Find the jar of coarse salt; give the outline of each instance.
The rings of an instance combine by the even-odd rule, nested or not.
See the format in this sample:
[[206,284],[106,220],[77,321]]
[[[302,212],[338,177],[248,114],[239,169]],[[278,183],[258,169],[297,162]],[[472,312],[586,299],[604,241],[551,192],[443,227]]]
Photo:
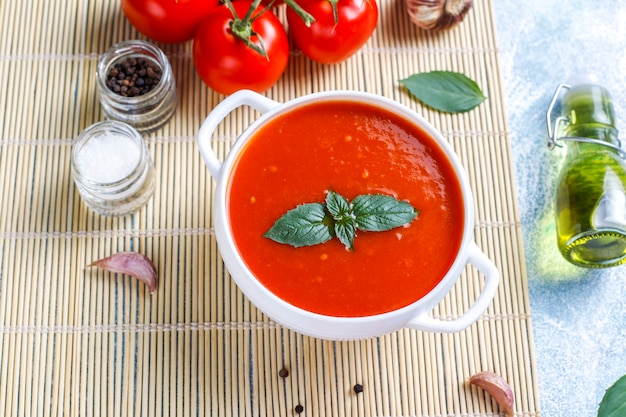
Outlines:
[[84,202],[98,214],[106,216],[122,216],[136,211],[146,204],[153,194],[155,182],[154,166],[150,157],[148,148],[143,138],[135,128],[123,122],[107,120],[95,124],[87,128],[73,141],[71,155],[72,174],[77,188]]

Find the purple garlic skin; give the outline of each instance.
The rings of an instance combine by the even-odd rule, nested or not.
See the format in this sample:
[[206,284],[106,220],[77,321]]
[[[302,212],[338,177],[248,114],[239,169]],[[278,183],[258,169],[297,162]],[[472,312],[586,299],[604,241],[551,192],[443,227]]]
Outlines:
[[120,252],[108,257],[95,261],[87,266],[100,268],[110,272],[130,275],[142,282],[146,285],[151,294],[156,290],[158,281],[158,276],[156,268],[151,260],[144,255],[133,252]]
[[514,405],[514,396],[511,388],[505,380],[499,375],[493,372],[485,371],[474,375],[469,379],[469,383],[478,386],[487,392],[499,404],[501,411],[505,413],[508,417],[513,417],[514,413],[513,407]]

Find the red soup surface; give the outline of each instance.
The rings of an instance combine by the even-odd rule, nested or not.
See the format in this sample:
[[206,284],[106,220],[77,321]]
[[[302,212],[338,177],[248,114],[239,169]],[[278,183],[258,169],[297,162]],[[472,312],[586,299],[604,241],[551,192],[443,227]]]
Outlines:
[[[278,297],[299,308],[324,315],[350,317],[374,315],[402,308],[420,299],[439,283],[452,265],[461,243],[464,223],[464,212],[461,189],[452,165],[434,139],[412,123],[390,112],[367,104],[349,101],[328,101],[304,105],[272,119],[257,131],[240,154],[231,175],[228,207],[234,240],[244,261],[259,281]],[[361,194],[386,194],[411,203],[419,212],[418,217],[407,226],[381,232],[358,232],[351,252],[336,238],[319,245],[296,248],[262,237],[283,214],[301,204],[325,201],[327,190],[338,192],[350,200]]]

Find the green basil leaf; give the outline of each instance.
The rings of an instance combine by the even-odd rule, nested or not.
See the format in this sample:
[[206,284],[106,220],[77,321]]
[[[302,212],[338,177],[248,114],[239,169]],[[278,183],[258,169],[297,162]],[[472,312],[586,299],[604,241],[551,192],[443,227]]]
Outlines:
[[356,225],[353,218],[352,221],[346,221],[339,223],[340,222],[335,223],[335,234],[338,238],[345,246],[349,250],[354,250],[354,239],[356,235]]
[[351,211],[350,205],[347,199],[341,195],[333,191],[329,191],[326,198],[326,207],[327,209],[336,221],[339,221],[346,216],[349,216]]
[[347,199],[341,195],[333,191],[329,191],[326,200],[326,207],[332,216],[335,222],[334,230],[335,234],[348,250],[353,250],[354,239],[356,234],[356,223],[352,211],[351,206]]
[[352,205],[357,227],[361,230],[366,231],[386,231],[407,224],[416,218],[418,213],[410,203],[398,200],[391,196],[376,194],[359,195],[352,201]]
[[289,211],[278,219],[274,224],[271,229],[264,234],[264,237],[269,238],[279,243],[288,244],[295,247],[310,246],[323,243],[333,238],[334,234],[332,219],[328,219],[324,204],[318,203],[310,203],[301,205]]
[[465,112],[471,110],[483,102],[486,98],[478,85],[471,79],[465,75],[457,72],[445,71],[430,71],[432,72],[414,74],[407,78],[399,81],[402,84],[408,89],[410,93],[423,103],[432,108],[443,112],[454,113]]
[[599,406],[598,417],[622,417],[626,415],[626,375],[624,375],[609,388],[605,393]]
[[281,216],[264,236],[277,242],[291,245],[295,247],[308,246],[324,243],[336,236],[349,250],[354,250],[354,240],[358,229],[366,231],[384,231],[407,224],[417,216],[417,211],[407,202],[400,201],[391,196],[377,194],[359,195],[351,203],[340,194],[330,191],[327,195],[325,205],[320,203],[310,203],[301,205]]

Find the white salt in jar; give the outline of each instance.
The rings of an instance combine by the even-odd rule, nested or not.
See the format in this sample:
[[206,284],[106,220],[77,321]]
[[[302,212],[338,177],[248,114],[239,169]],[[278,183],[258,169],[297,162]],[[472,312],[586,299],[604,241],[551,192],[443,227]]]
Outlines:
[[97,213],[106,216],[121,216],[134,212],[147,203],[153,193],[155,180],[154,169],[146,143],[140,134],[130,125],[116,121],[103,121],[88,127],[75,139],[72,145],[71,160],[72,172],[76,186],[84,202]]

